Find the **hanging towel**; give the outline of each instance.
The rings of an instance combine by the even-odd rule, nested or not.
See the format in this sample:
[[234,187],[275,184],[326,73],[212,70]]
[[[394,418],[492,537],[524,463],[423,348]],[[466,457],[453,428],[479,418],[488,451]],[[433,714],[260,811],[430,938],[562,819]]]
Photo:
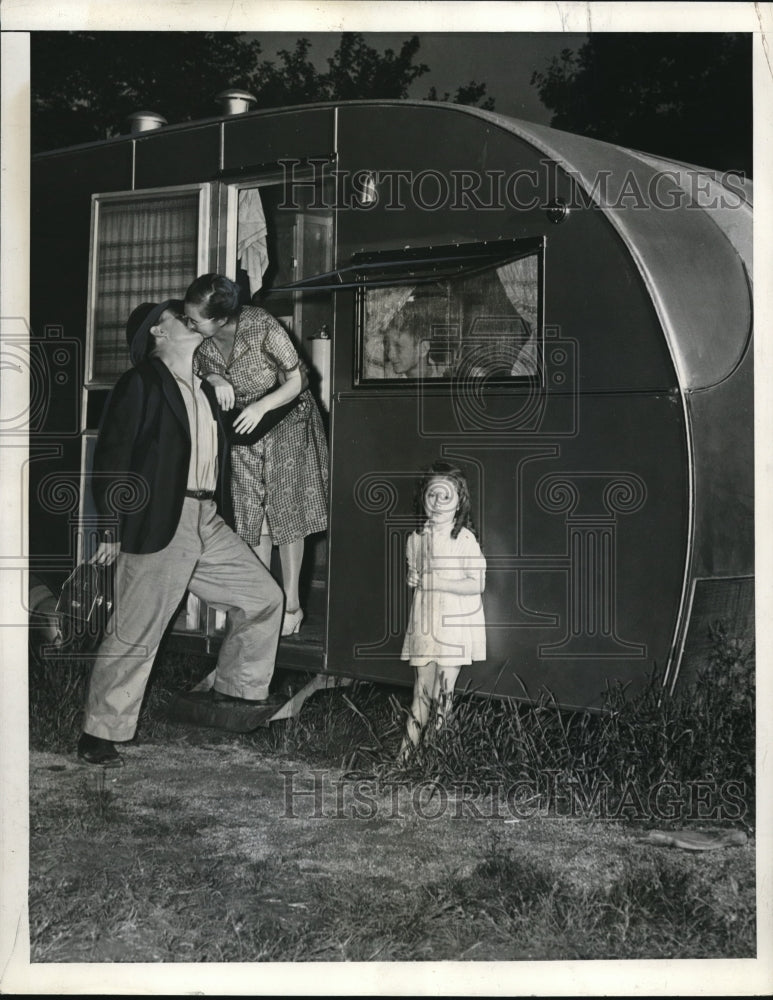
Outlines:
[[258,188],[247,188],[239,192],[237,243],[237,260],[240,260],[242,268],[249,276],[251,294],[255,294],[262,286],[263,275],[268,265],[268,255],[266,239],[267,233],[266,221]]

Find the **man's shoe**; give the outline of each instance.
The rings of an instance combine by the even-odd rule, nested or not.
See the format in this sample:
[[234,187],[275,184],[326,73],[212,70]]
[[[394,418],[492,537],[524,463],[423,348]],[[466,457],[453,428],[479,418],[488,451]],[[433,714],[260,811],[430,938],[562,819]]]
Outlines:
[[87,733],[83,733],[78,741],[77,754],[79,761],[94,765],[100,765],[107,768],[115,768],[123,766],[124,762],[122,757],[118,754],[112,741],[97,737]]

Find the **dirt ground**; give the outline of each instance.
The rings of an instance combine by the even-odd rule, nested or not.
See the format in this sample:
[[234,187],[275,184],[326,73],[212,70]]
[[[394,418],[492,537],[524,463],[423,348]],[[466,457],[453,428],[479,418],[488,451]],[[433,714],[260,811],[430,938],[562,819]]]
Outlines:
[[[87,768],[70,756],[32,751],[30,758],[31,867],[30,918],[33,962],[231,961],[394,958],[487,960],[582,957],[582,946],[543,936],[518,945],[512,922],[493,920],[485,901],[476,904],[480,919],[472,922],[450,886],[471,885],[482,873],[505,880],[515,871],[548,873],[548,894],[561,890],[567,898],[619,899],[634,867],[662,881],[665,868],[711,889],[714,910],[734,922],[753,900],[754,844],[698,854],[641,843],[642,830],[622,823],[544,817],[519,819],[490,800],[471,799],[463,790],[449,793],[428,785],[386,789],[278,754],[262,755],[252,746],[206,740],[199,745],[159,743],[128,746],[122,769]],[[226,943],[204,933],[206,921],[230,922]],[[393,942],[412,918],[417,930],[400,951]],[[673,944],[664,943],[662,954],[673,954]],[[451,932],[447,917],[458,916]]]

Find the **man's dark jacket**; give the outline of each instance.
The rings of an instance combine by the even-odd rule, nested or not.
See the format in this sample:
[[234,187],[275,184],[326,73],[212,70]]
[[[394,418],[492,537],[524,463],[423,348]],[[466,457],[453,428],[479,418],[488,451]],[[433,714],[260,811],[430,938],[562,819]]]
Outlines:
[[[187,410],[178,384],[167,366],[156,357],[143,361],[120,378],[109,397],[101,424],[94,456],[92,490],[97,510],[101,517],[114,522],[117,514],[117,530],[123,552],[143,554],[159,551],[170,543],[179,523],[187,484],[191,451],[191,440]],[[218,470],[216,500],[219,512],[229,524],[233,523],[228,476],[228,446],[214,391],[207,381],[202,381],[203,387],[218,425]]]

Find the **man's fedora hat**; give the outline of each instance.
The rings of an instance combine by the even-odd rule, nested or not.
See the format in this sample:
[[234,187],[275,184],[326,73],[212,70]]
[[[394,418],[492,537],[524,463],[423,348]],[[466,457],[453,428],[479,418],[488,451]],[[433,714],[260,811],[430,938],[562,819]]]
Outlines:
[[126,335],[132,362],[135,366],[146,357],[150,338],[150,328],[157,324],[164,311],[169,309],[175,312],[182,312],[183,304],[180,300],[166,300],[158,304],[147,302],[141,304],[133,310],[127,322]]

